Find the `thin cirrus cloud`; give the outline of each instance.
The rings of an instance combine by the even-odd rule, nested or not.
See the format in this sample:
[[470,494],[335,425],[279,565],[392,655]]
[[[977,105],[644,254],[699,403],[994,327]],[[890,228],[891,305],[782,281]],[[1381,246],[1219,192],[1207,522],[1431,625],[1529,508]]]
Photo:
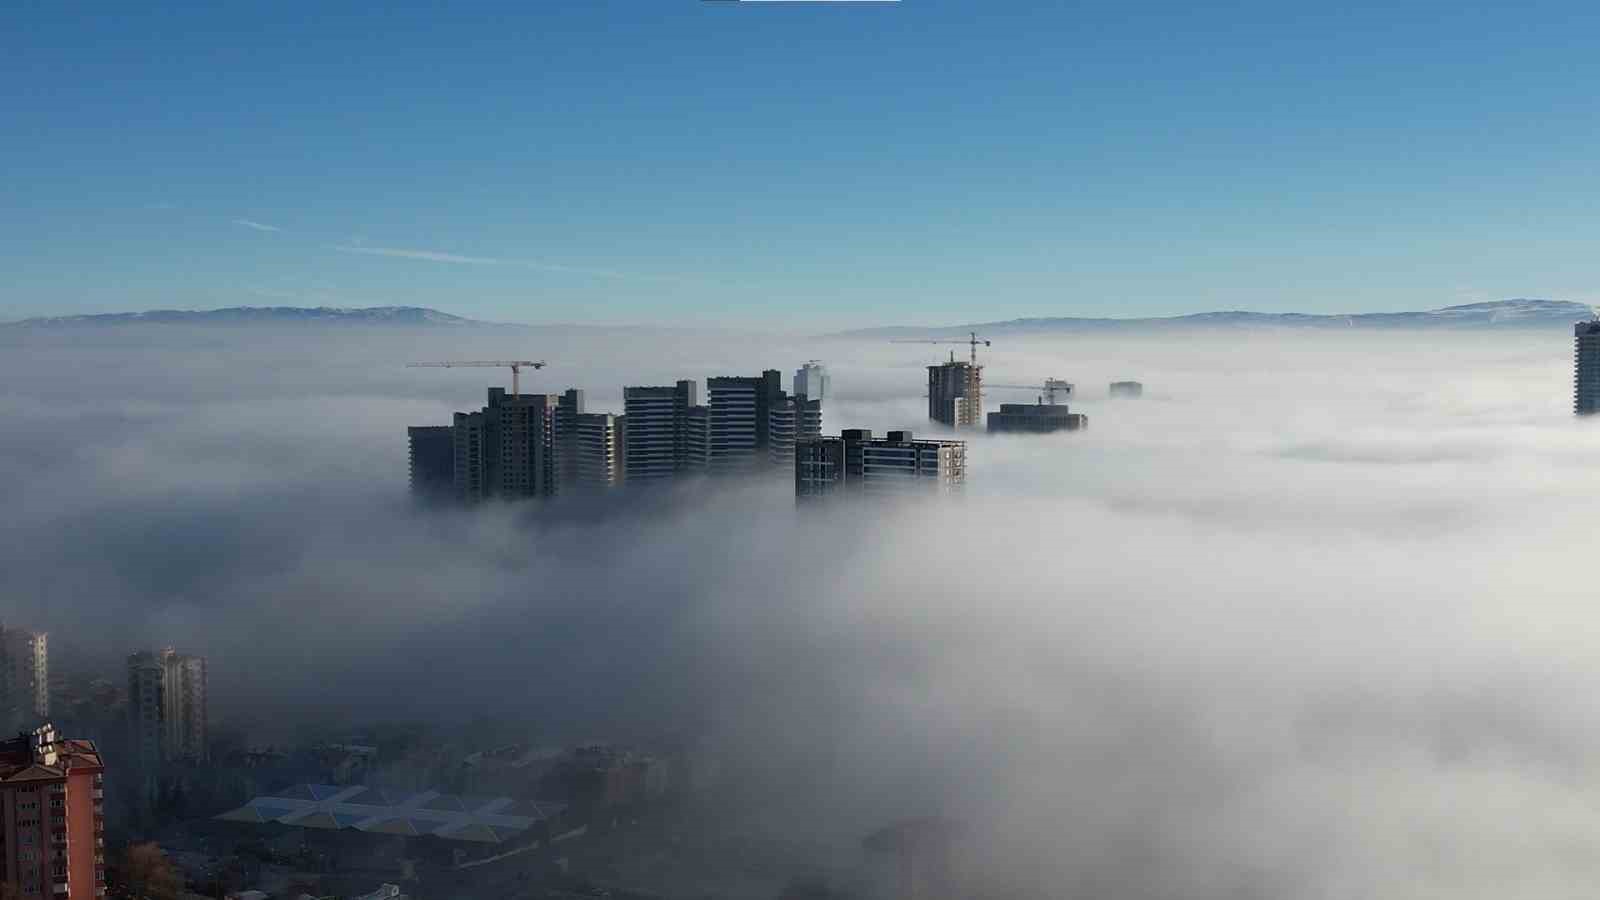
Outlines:
[[232,224],[263,232],[281,232],[281,228],[271,225],[241,218],[232,219]]
[[330,247],[338,252],[462,265],[498,265],[544,271],[613,279],[679,283],[689,283],[688,280],[662,276],[627,273],[604,269],[569,266],[539,261],[473,256],[427,250],[343,244]]
[[505,262],[499,259],[411,249],[349,245],[335,245],[331,248],[339,252],[446,263],[473,265],[497,265]]

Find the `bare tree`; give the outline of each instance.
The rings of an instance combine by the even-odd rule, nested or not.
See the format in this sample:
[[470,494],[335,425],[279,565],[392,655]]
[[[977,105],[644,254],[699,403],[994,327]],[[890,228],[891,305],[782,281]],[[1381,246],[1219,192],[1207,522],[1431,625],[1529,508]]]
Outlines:
[[183,889],[183,877],[155,842],[130,845],[124,852],[121,867],[124,895],[132,900],[177,900]]

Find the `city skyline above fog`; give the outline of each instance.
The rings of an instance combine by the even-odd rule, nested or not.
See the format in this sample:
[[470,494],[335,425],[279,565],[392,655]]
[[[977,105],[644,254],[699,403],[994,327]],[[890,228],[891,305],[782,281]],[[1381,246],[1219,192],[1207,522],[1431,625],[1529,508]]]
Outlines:
[[1600,219],[1595,216],[1599,4],[1345,4],[609,0],[365,5],[285,0],[277,4],[23,5],[0,27],[0,511],[0,897],[340,897],[349,900],[1329,900],[1574,898],[1600,880],[1600,628],[1591,566],[1600,475]]

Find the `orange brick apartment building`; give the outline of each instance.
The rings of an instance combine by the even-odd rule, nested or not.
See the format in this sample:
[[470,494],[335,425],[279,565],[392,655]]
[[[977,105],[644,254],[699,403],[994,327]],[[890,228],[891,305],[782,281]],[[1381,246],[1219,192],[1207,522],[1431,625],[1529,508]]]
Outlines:
[[104,765],[92,741],[60,739],[50,724],[10,740],[0,742],[0,882],[12,887],[23,900],[88,900],[105,896],[102,784]]

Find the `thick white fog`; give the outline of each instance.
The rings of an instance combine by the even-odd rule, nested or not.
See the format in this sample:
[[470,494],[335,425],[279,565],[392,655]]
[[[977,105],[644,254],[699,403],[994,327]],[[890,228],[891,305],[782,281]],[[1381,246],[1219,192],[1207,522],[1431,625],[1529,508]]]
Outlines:
[[[452,410],[478,407],[500,370],[406,370],[411,359],[548,358],[523,390],[587,389],[589,408],[620,411],[621,386],[794,367],[819,357],[834,375],[824,426],[924,431],[924,366],[945,352],[934,346],[663,332],[142,330],[0,332],[0,617],[49,629],[61,651],[108,668],[137,646],[173,644],[211,657],[212,716],[269,732],[304,719],[507,716],[555,735],[694,735],[714,742],[750,791],[736,816],[844,846],[899,816],[940,812],[968,823],[968,862],[992,884],[1089,899],[1586,896],[1600,871],[1600,601],[1590,575],[1600,483],[1600,426],[1572,418],[1570,333],[1242,333],[1000,340],[986,357],[990,380],[1017,384],[1057,376],[1077,383],[1087,433],[971,440],[966,496],[880,508],[795,509],[789,481],[528,506],[418,512],[406,497],[406,425],[447,423]],[[1107,381],[1144,381],[1142,400],[1108,401]]]

